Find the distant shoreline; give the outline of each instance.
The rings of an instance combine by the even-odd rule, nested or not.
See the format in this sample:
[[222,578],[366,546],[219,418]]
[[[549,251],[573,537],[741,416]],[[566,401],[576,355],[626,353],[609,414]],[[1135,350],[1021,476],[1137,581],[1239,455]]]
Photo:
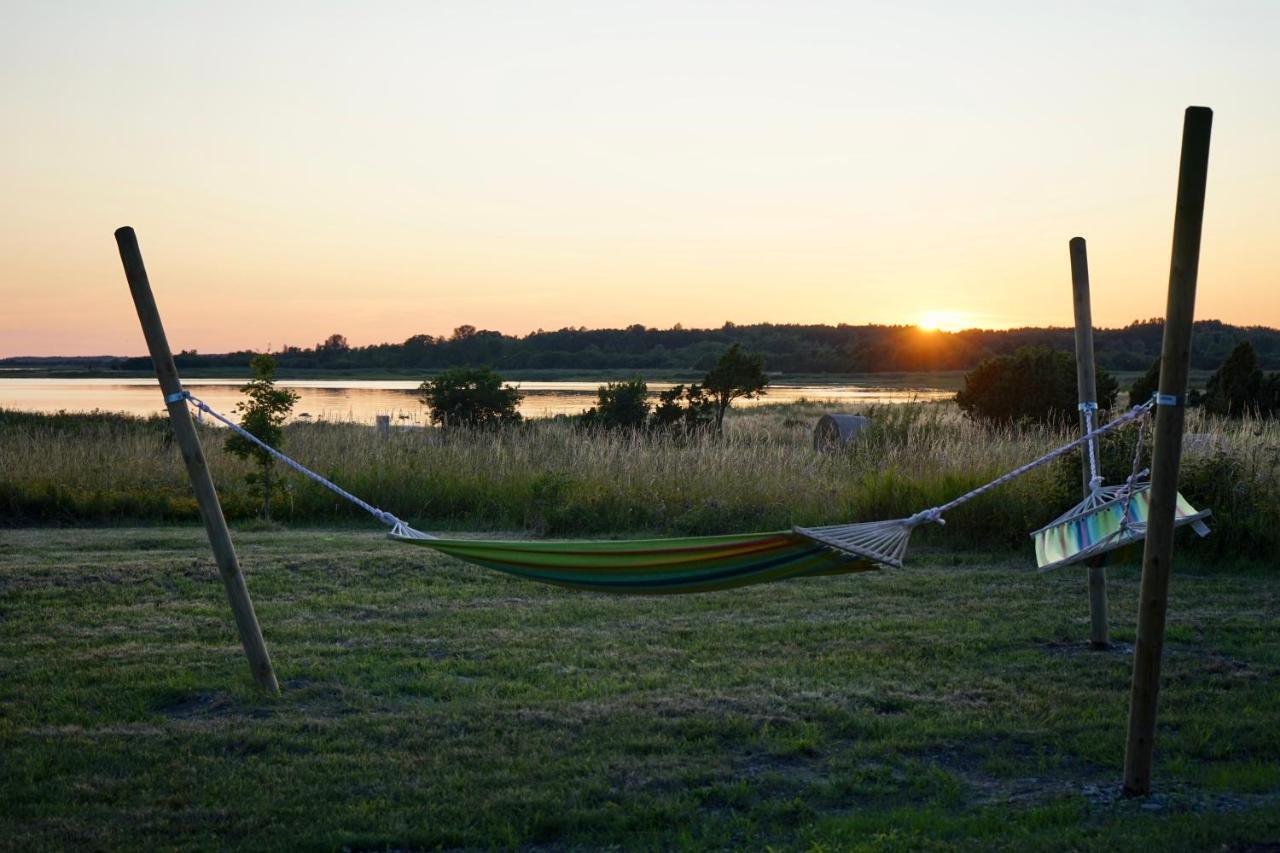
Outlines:
[[[860,385],[889,388],[925,388],[953,391],[961,389],[966,371],[892,371],[873,373],[792,373],[769,372],[770,383],[776,386],[807,385]],[[703,374],[699,371],[662,369],[638,370],[612,369],[590,370],[527,369],[499,371],[505,380],[512,383],[533,382],[592,382],[603,383],[628,379],[638,375],[651,382],[689,383],[700,381]],[[280,381],[300,380],[367,381],[420,381],[439,374],[441,370],[280,369],[275,376]],[[116,379],[125,380],[148,379],[154,375],[148,371],[59,368],[0,368],[0,380],[13,379],[51,380],[70,379]],[[224,380],[229,383],[242,382],[249,378],[248,370],[220,368],[189,368],[181,371],[182,376],[189,379]],[[1141,375],[1142,371],[1112,370],[1112,374],[1124,389]],[[1191,387],[1202,387],[1212,373],[1208,370],[1191,370]]]
[[[889,371],[876,373],[791,373],[769,372],[771,383],[779,385],[810,384],[866,384],[870,380],[882,387],[925,387],[945,389],[959,389],[966,371],[923,371],[911,372]],[[628,379],[638,375],[652,381],[683,383],[700,381],[705,372],[690,370],[655,369],[630,370],[622,369],[580,370],[549,369],[499,370],[505,380],[512,382],[604,382]],[[442,370],[408,369],[402,370],[280,369],[276,371],[276,380],[395,381],[418,381],[440,374]],[[0,379],[146,379],[154,376],[150,371],[59,368],[0,368]],[[183,377],[194,379],[224,379],[232,383],[249,379],[249,370],[220,368],[189,368],[179,371]]]

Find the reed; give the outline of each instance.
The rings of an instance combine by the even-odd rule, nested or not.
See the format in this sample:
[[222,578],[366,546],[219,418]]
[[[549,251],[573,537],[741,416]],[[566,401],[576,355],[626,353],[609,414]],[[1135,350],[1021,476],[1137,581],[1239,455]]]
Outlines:
[[[733,411],[723,434],[679,438],[646,433],[583,432],[566,419],[540,420],[497,432],[404,428],[381,440],[373,428],[353,423],[295,423],[286,428],[286,452],[344,487],[424,529],[515,529],[541,536],[731,532],[900,516],[943,502],[1069,439],[1075,426],[989,426],[966,419],[950,402],[870,407],[871,428],[843,452],[823,456],[812,449],[811,427],[829,407],[817,401]],[[0,521],[7,524],[195,520],[198,516],[176,448],[171,445],[164,421],[101,414],[46,416],[0,411]],[[1196,411],[1188,419],[1188,431],[1200,435],[1187,454],[1183,491],[1193,502],[1214,508],[1217,534],[1200,547],[1270,557],[1280,553],[1274,519],[1280,516],[1280,423],[1253,418],[1228,422]],[[953,512],[945,529],[929,529],[923,541],[1002,547],[1025,545],[1027,534],[1074,502],[1078,494],[1078,462],[1073,458],[1037,471]],[[222,449],[223,430],[204,426],[201,437],[229,519],[248,519],[257,514],[257,499],[244,478],[250,467]],[[356,522],[362,513],[311,482],[291,476],[276,516],[287,523]],[[1127,476],[1131,443],[1107,455],[1111,481]]]

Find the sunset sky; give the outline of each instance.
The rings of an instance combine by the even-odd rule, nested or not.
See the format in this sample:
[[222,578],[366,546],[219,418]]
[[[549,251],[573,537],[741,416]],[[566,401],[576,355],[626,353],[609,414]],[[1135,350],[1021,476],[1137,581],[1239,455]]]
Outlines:
[[475,2],[462,3],[7,2],[0,37],[0,297],[0,356],[144,352],[111,233],[120,225],[136,227],[173,348],[210,351],[312,344],[337,331],[357,345],[446,332],[463,323],[513,333],[567,326],[719,326],[724,322],[923,323],[941,328],[1071,324],[1068,238],[1088,238],[1096,324],[1110,327],[1163,313],[1182,113],[1190,103],[1214,107],[1215,116],[1197,317],[1280,327],[1280,2],[1123,3]]

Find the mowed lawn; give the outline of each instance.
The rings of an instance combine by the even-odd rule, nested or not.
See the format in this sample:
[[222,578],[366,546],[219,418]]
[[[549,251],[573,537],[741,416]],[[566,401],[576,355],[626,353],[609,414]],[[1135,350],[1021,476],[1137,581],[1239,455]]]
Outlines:
[[0,848],[301,848],[754,849],[1273,849],[1280,840],[1280,571],[1175,564],[1157,746],[1157,796],[1141,802],[1119,798],[1138,576],[1132,564],[1110,570],[1114,652],[1087,652],[1088,615],[1082,571],[1040,576],[1022,558],[929,552],[902,570],[793,582],[700,596],[647,599],[570,592],[520,581],[386,541],[375,532],[303,530],[236,534],[252,594],[284,689],[277,699],[255,693],[201,529],[0,530]]

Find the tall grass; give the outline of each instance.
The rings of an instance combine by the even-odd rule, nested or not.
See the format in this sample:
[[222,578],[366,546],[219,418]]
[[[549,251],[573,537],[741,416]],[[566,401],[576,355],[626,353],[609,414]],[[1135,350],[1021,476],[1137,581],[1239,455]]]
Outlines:
[[[521,529],[540,536],[726,532],[903,516],[950,499],[1068,440],[1075,426],[987,426],[965,419],[950,403],[871,407],[871,427],[843,452],[826,455],[813,451],[811,428],[826,407],[819,403],[797,403],[731,412],[723,437],[704,435],[681,439],[643,433],[583,432],[564,419],[537,421],[494,433],[401,428],[381,440],[374,429],[356,424],[293,424],[286,428],[286,452],[365,499],[427,529]],[[7,524],[129,520],[193,520],[198,517],[180,460],[163,421],[110,416],[39,416],[0,411],[0,521]],[[1192,448],[1186,456],[1183,492],[1194,502],[1213,508],[1232,548],[1262,557],[1280,554],[1280,428],[1274,420],[1224,421],[1193,412],[1187,430],[1217,437]],[[1079,498],[1079,460],[1073,457],[1030,474],[951,512],[945,530],[933,528],[925,535],[946,543],[1014,546]],[[203,426],[201,436],[229,518],[251,518],[258,510],[258,498],[245,480],[250,466],[222,450],[224,431]],[[357,520],[363,513],[311,482],[291,475],[276,516],[288,523]],[[1108,447],[1109,480],[1127,476],[1129,446]]]

